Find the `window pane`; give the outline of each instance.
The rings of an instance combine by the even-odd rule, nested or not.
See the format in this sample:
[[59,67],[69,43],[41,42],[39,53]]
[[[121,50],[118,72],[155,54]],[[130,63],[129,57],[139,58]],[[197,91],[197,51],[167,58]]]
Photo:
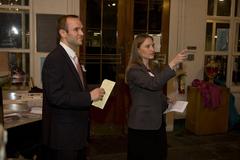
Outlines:
[[105,29],[104,31],[103,29],[103,39],[102,50],[102,54],[116,54],[116,30],[112,30],[108,29],[110,30]]
[[[106,77],[103,72],[103,67],[106,63],[109,64],[115,64],[116,58],[116,54],[117,34],[118,0],[107,0],[103,1],[89,0],[87,3],[87,17],[95,17],[93,18],[87,18],[86,21],[87,25],[86,42],[86,52],[85,59],[87,71],[91,74],[87,74],[87,79],[89,84],[100,84],[104,77]],[[110,76],[116,77],[116,72],[109,72]]]
[[30,67],[29,63],[30,59],[29,57],[29,53],[9,53],[9,65],[12,71],[15,68],[17,68],[26,74],[29,75]]
[[28,49],[29,47],[29,40],[30,42],[29,33],[29,15],[28,11],[20,10],[22,11],[13,11],[9,13],[4,13],[4,9],[0,9],[0,20],[1,18],[0,25],[0,48],[19,48]]
[[101,25],[101,1],[99,0],[87,0],[87,10],[86,8],[87,13],[87,17],[95,17],[93,18],[86,18],[86,22],[87,28],[91,28],[100,29]]
[[116,54],[116,48],[117,40],[116,42],[117,36],[116,38],[117,29],[116,31],[117,25],[117,5],[118,5],[116,0],[110,0],[108,1],[103,1],[103,17],[102,40],[102,54]]
[[147,15],[148,1],[144,0],[135,0],[134,7],[134,28],[135,32],[137,30],[141,30],[139,31],[138,32],[138,33],[142,33],[147,31]]
[[234,47],[236,52],[240,52],[240,23],[237,23],[236,26],[236,34],[235,47]]
[[88,84],[100,84],[100,80],[101,74],[100,76],[101,71],[100,73],[101,69],[100,62],[96,63],[98,64],[90,63],[87,62],[87,63],[85,67],[87,71],[86,74],[86,76]]
[[116,29],[117,27],[117,0],[110,0],[106,1],[107,0],[103,1],[103,29]]
[[116,64],[103,64],[103,71],[102,76],[103,74],[103,79],[107,79],[111,80],[116,81],[116,70],[117,72]]
[[10,71],[11,73],[11,77],[10,81],[11,85],[25,85],[29,81],[30,65],[30,58],[29,53],[21,53],[5,52],[1,52],[0,55],[0,61],[4,61],[4,65],[1,65],[2,69],[3,69],[6,71]]
[[209,16],[213,15],[214,9],[214,0],[208,0],[208,8],[207,15],[211,15]]
[[162,0],[150,0],[149,15],[149,30],[155,30],[159,31],[156,33],[160,33],[161,31],[161,22],[162,16],[161,18],[162,14],[162,2],[163,4]]
[[28,6],[29,4],[29,0],[0,0],[0,5],[12,5],[10,6],[17,5]]
[[219,65],[219,70],[217,75],[215,79],[215,81],[219,81],[217,82],[224,84],[226,83],[227,73],[227,66],[228,56],[215,56],[215,60]]
[[240,56],[235,56],[234,59],[233,67],[232,78],[232,82],[236,85],[240,85]]
[[212,23],[207,23],[206,28],[206,32],[205,47],[206,52],[207,51],[211,51],[212,49],[211,45],[212,47],[212,39],[213,25]]
[[240,1],[239,0],[235,0],[235,16],[239,17],[240,15]]
[[226,51],[228,50],[229,34],[229,24],[227,23],[217,23],[216,26],[215,41],[215,47],[216,51]]
[[86,53],[89,54],[101,54],[101,36],[100,29],[89,29],[87,30],[86,41]]
[[231,4],[231,0],[218,0],[217,3],[217,16],[230,16]]

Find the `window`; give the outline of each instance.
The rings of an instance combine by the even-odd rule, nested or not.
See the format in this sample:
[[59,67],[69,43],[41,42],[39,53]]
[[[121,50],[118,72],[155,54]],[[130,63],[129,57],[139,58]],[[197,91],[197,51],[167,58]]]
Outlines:
[[161,32],[161,25],[163,1],[161,0],[134,0],[134,34],[143,33],[156,34],[160,34]]
[[3,48],[17,48],[28,49],[29,47],[29,15],[28,11],[19,9],[18,11],[14,11],[14,10],[10,12],[4,9],[1,9],[0,16],[1,21],[0,30],[0,47]]
[[[162,20],[163,0],[130,0],[125,2],[117,0],[106,0],[102,1],[98,0],[88,0],[86,1],[82,0],[83,6],[81,13],[81,15],[85,15],[85,2],[86,4],[86,18],[85,45],[83,49],[83,55],[81,60],[85,62],[87,72],[94,73],[96,74],[87,74],[87,81],[91,84],[98,84],[105,78],[115,81],[117,81],[124,78],[125,69],[129,53],[130,53],[133,36],[140,33],[148,33],[153,35],[157,52],[160,52],[161,34]],[[164,55],[156,55],[164,61],[166,61],[167,50]],[[164,37],[169,37],[166,33]]]
[[7,5],[14,6],[12,5],[19,6],[17,5],[22,6],[29,6],[29,0],[0,0],[0,5]]
[[[221,84],[231,88],[232,89],[240,88],[240,50],[240,26],[239,28],[240,20],[240,4],[239,6],[240,0],[208,0],[208,6],[206,26],[205,51],[205,66],[212,60],[219,66],[218,71],[214,79],[214,81]],[[205,73],[204,78],[206,81],[208,78],[206,74]]]
[[0,25],[0,61],[4,60],[5,65],[0,67],[0,72],[9,72],[11,76],[10,82],[4,86],[8,89],[11,87],[18,86],[24,87],[27,83],[29,79],[30,75],[30,17],[30,13],[29,0],[13,0],[15,1],[7,0],[0,0],[0,20],[1,18]]
[[85,60],[87,72],[94,73],[96,74],[87,74],[87,81],[91,84],[99,84],[104,79],[108,79],[116,81],[117,73],[117,68],[121,63],[121,55],[117,53],[117,25],[118,1],[116,0],[97,1],[93,0],[87,0],[87,17],[95,17],[93,18],[86,18],[86,51]]
[[163,0],[134,0],[134,26],[133,31],[135,36],[136,35],[140,33],[147,33],[153,36],[155,44],[155,51],[157,52],[156,57],[157,60],[162,63],[166,63],[166,54],[160,53],[161,43],[162,33],[161,35],[162,27],[161,29],[162,20]]

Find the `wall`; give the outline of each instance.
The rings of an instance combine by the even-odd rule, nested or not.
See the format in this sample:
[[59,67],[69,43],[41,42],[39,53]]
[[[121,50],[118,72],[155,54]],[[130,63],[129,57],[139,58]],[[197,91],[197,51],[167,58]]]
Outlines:
[[42,56],[44,58],[49,53],[43,53],[37,52],[36,47],[36,14],[60,14],[58,15],[65,14],[72,14],[79,15],[79,6],[80,8],[79,0],[32,0],[32,12],[33,12],[31,20],[33,25],[32,32],[33,43],[32,46],[32,53],[34,53],[34,56],[30,57],[32,58],[31,61],[32,62],[31,67],[32,65],[31,71],[31,75],[33,75],[35,85],[39,87],[42,87],[41,80],[41,60]]
[[[186,72],[186,86],[191,84],[194,79],[202,79],[203,77],[204,50],[205,33],[207,6],[207,0],[171,0],[170,14],[169,43],[169,62],[175,55],[175,54],[188,46],[196,46],[197,48],[194,54],[194,61],[188,61],[184,62],[183,67],[184,72]],[[180,100],[186,100],[186,93],[183,95],[179,95],[177,91],[177,87],[176,78],[174,78],[169,81],[168,86],[168,96],[172,97],[175,96]],[[184,114],[174,114],[167,119],[172,119],[180,117],[184,117]],[[173,120],[168,124],[167,129],[169,130],[173,130]]]
[[[170,26],[169,31],[170,29],[169,42],[169,62],[175,55],[175,54],[188,46],[195,46],[198,48],[194,54],[194,61],[188,61],[184,62],[183,67],[187,75],[186,80],[186,85],[190,85],[193,79],[202,79],[203,75],[204,50],[205,32],[206,21],[205,21],[207,6],[207,0],[172,0],[171,3],[170,22]],[[169,82],[168,90],[170,94],[176,91],[175,88],[172,88],[172,84]]]
[[33,11],[36,13],[41,13],[58,14],[63,14],[72,13],[79,14],[78,10],[79,6],[79,1],[75,0],[33,0]]

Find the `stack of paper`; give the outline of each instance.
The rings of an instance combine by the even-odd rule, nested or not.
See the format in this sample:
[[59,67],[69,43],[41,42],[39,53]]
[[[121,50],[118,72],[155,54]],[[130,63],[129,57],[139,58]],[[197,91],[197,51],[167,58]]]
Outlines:
[[41,116],[42,112],[42,107],[32,107],[30,111],[30,113],[36,114],[40,114]]
[[173,104],[169,104],[169,105],[165,112],[164,113],[172,112],[173,111],[183,113],[185,110],[188,103],[187,101],[177,101]]

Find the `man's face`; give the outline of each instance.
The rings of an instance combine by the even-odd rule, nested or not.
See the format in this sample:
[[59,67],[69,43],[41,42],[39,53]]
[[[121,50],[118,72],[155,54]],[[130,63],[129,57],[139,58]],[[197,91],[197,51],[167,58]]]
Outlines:
[[72,48],[75,48],[82,44],[84,34],[83,33],[83,26],[81,22],[78,18],[67,18],[66,23],[66,25],[67,27],[65,36],[63,37],[68,45]]

